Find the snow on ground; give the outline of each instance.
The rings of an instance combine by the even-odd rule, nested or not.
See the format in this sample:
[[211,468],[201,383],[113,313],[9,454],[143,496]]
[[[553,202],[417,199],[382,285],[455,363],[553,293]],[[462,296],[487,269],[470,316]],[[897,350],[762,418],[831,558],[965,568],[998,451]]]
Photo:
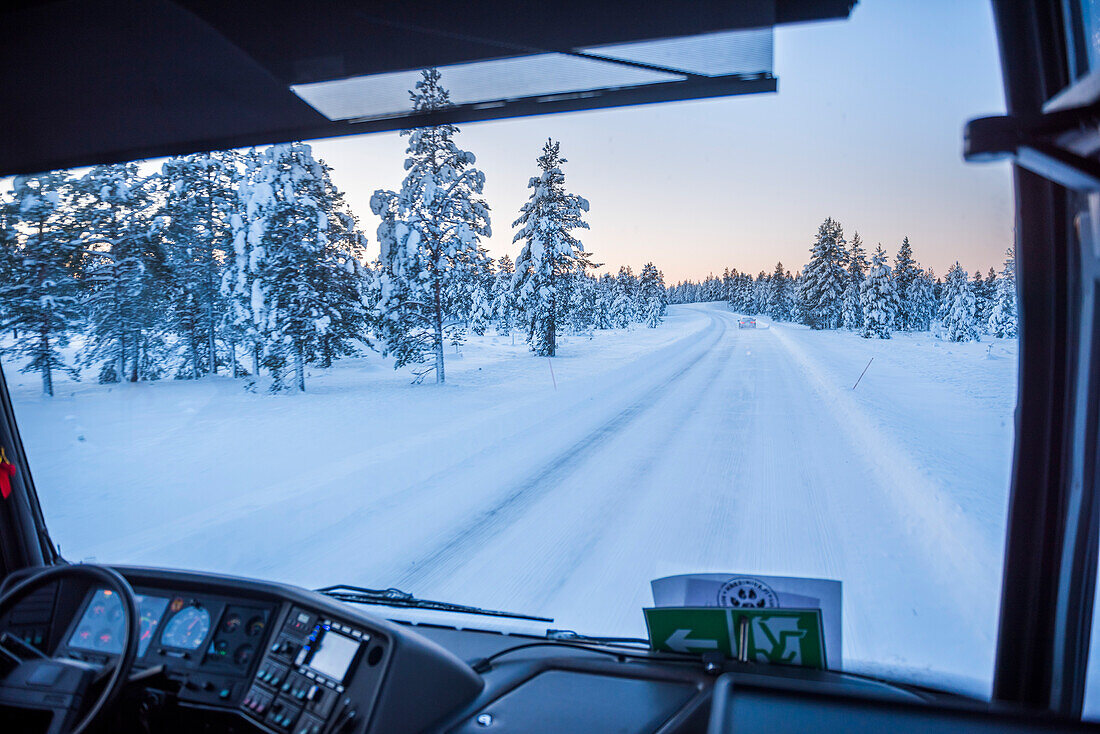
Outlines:
[[[17,413],[51,532],[68,558],[206,569],[269,578],[314,587],[338,582],[400,587],[422,596],[556,617],[555,626],[596,634],[645,635],[641,608],[650,604],[649,579],[674,573],[719,571],[830,577],[844,581],[844,659],[848,668],[906,676],[987,694],[992,667],[1015,400],[1016,342],[947,344],[921,333],[880,341],[786,324],[741,331],[722,303],[673,307],[663,327],[567,338],[552,365],[509,337],[475,337],[447,362],[448,385],[415,385],[376,355],[348,360],[308,378],[306,395],[253,395],[228,378],[113,386],[66,382],[52,401],[40,398],[34,376],[12,376]],[[851,385],[874,356],[857,389]]]

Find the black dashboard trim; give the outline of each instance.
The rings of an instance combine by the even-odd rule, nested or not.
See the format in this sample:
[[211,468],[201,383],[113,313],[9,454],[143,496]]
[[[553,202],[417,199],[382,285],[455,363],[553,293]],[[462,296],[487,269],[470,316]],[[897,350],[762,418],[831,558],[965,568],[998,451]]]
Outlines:
[[[291,610],[303,608],[332,621],[371,632],[370,648],[381,647],[382,653],[372,662],[362,660],[354,673],[349,674],[345,693],[340,694],[330,712],[334,720],[338,713],[356,721],[355,732],[423,731],[437,726],[444,718],[478,696],[485,681],[458,657],[439,644],[402,625],[312,591],[280,583],[192,571],[130,566],[111,566],[144,593],[217,597],[225,601],[222,610],[232,604],[270,607],[270,626],[261,636],[265,647],[278,637]],[[177,702],[181,707],[230,713],[262,731],[281,734],[288,729],[271,728],[269,720],[248,715],[240,705],[249,690],[257,686],[256,672],[267,651],[251,659],[245,676],[236,676],[242,684],[222,701],[187,700],[181,693]],[[70,617],[61,628],[67,634],[76,626],[92,586],[62,588],[60,595],[69,598]],[[199,668],[214,630],[206,635],[193,667]],[[51,650],[63,650],[68,637],[53,640]],[[30,570],[11,575],[5,582],[10,584],[34,571]],[[297,711],[304,720],[307,712],[302,708]],[[212,627],[219,623],[220,617],[211,620]],[[155,647],[159,631],[149,650]],[[148,650],[143,662],[150,662]]]

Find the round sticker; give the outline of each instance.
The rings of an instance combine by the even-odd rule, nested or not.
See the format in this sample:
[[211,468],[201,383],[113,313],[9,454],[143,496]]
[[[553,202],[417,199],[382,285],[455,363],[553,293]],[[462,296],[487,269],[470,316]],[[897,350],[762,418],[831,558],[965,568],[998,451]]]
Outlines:
[[761,608],[778,607],[778,598],[776,594],[770,587],[756,579],[750,578],[732,578],[721,586],[718,592],[718,605],[723,606],[741,608]]

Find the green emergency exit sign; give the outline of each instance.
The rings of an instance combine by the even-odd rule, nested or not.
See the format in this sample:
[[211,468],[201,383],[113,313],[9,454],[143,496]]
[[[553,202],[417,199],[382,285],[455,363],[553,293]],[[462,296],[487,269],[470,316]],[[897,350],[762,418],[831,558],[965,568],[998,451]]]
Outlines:
[[744,632],[745,659],[756,662],[789,664],[821,669],[827,666],[820,609],[757,609],[710,607],[662,607],[644,609],[651,647],[655,650],[690,653],[718,652],[729,658],[737,658],[742,628]]

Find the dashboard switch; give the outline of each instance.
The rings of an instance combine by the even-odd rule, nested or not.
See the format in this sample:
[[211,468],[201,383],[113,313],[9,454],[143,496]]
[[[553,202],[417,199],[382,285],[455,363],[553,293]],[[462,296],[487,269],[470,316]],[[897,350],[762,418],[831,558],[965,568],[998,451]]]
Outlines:
[[300,646],[297,643],[285,638],[271,645],[271,653],[288,658],[293,658],[298,651]]

